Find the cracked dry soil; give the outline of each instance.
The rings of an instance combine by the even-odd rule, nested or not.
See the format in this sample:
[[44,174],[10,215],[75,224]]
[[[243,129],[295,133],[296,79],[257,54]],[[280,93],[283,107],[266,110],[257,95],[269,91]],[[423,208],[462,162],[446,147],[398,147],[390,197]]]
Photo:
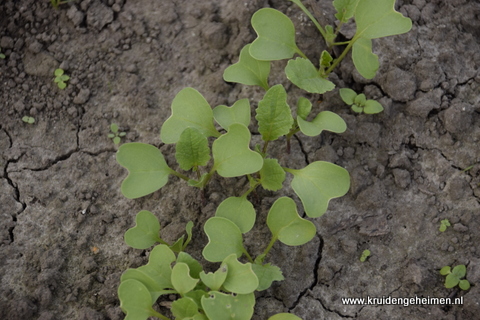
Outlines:
[[[246,96],[257,102],[263,94],[259,89],[223,82],[222,71],[237,60],[241,48],[255,38],[249,23],[252,13],[267,5],[283,11],[296,23],[299,47],[313,58],[324,48],[314,27],[296,7],[283,0],[208,1],[94,0],[74,1],[54,10],[48,1],[6,0],[0,2],[0,47],[6,58],[0,62],[0,319],[89,319],[123,319],[116,293],[120,275],[127,267],[138,267],[147,261],[146,251],[129,249],[123,242],[123,233],[134,224],[134,215],[143,208],[154,212],[161,221],[163,235],[168,241],[178,238],[188,220],[195,221],[194,244],[188,251],[200,260],[200,248],[208,241],[200,228],[222,200],[245,190],[245,179],[217,179],[208,187],[206,205],[202,205],[201,195],[173,177],[164,189],[140,200],[126,200],[118,189],[126,173],[115,161],[116,147],[108,137],[110,123],[118,123],[127,134],[123,142],[143,142],[158,145],[172,166],[174,162],[172,146],[162,145],[158,133],[176,93],[186,85],[198,89],[212,105],[229,104]],[[480,1],[470,0],[398,0],[395,8],[414,21],[411,33],[374,41],[374,51],[380,56],[381,70],[370,82],[357,75],[350,60],[344,61],[331,77],[338,87],[349,87],[381,102],[386,111],[374,116],[353,114],[339,99],[337,90],[322,97],[309,95],[317,110],[331,110],[341,115],[349,125],[346,134],[323,134],[321,138],[295,137],[290,158],[285,156],[284,140],[272,146],[272,153],[289,167],[300,168],[316,160],[328,160],[349,169],[352,180],[350,193],[331,202],[328,213],[315,221],[319,235],[306,245],[293,248],[276,243],[269,260],[283,269],[286,280],[259,294],[254,319],[266,319],[277,312],[292,312],[304,319],[480,319],[480,216]],[[341,297],[379,297],[391,295],[397,297],[464,297],[464,305],[420,305],[402,306],[372,305],[342,305]],[[438,271],[444,265],[466,264],[471,290],[445,289]],[[289,188],[277,193],[260,191],[256,200],[259,220],[265,219],[268,208],[277,197],[294,195]],[[334,24],[330,0],[305,1],[322,23]],[[283,83],[289,92],[291,106],[302,93],[280,75],[285,62],[276,62],[270,83]],[[262,249],[269,235],[265,228],[257,227],[245,241],[254,254]],[[57,88],[53,81],[53,70],[60,65],[71,78],[65,91]],[[453,226],[443,233],[438,230],[441,219],[449,219]],[[364,248],[373,253],[365,263],[358,261]],[[37,119],[32,126],[21,121],[26,114]]]

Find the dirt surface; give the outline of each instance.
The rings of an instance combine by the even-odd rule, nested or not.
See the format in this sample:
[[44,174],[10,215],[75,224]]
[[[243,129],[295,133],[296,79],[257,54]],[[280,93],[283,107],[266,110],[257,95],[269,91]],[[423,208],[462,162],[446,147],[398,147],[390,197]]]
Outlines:
[[[129,249],[123,242],[123,233],[134,224],[134,215],[142,209],[153,211],[161,221],[163,235],[168,241],[178,238],[188,220],[195,221],[194,244],[188,251],[201,260],[200,248],[208,241],[200,228],[224,198],[244,192],[245,179],[218,179],[207,188],[207,204],[203,206],[200,194],[175,178],[155,194],[135,201],[122,197],[119,188],[126,173],[115,161],[116,147],[108,137],[110,123],[118,123],[126,135],[122,142],[145,142],[160,146],[169,164],[174,165],[172,147],[160,144],[159,127],[168,116],[172,98],[186,85],[200,90],[212,106],[231,103],[246,96],[257,102],[262,90],[223,82],[222,71],[237,60],[241,48],[255,38],[249,23],[251,15],[260,8],[271,6],[288,14],[297,26],[299,47],[313,58],[323,49],[314,27],[301,12],[288,1],[85,0],[73,2],[54,10],[48,1],[0,0],[0,49],[7,57],[0,61],[0,317],[11,320],[96,319],[123,319],[116,293],[122,271],[146,263],[146,251]],[[381,70],[371,82],[359,76],[348,59],[330,78],[340,87],[349,87],[381,102],[386,110],[377,116],[355,115],[339,98],[337,90],[324,96],[308,95],[317,110],[331,110],[341,115],[349,125],[346,134],[325,134],[320,138],[297,137],[287,158],[282,140],[271,151],[290,167],[298,169],[315,160],[329,160],[348,169],[352,177],[351,191],[344,197],[331,202],[328,213],[315,221],[319,235],[309,244],[294,248],[276,243],[269,260],[283,269],[286,280],[259,294],[254,319],[266,319],[277,312],[292,312],[304,319],[479,319],[480,309],[480,185],[480,1],[471,0],[399,0],[395,7],[413,20],[413,30],[407,34],[374,41],[374,51],[380,56]],[[395,306],[379,305],[342,305],[341,297],[464,297],[464,306],[428,305]],[[473,285],[468,292],[445,288],[439,269],[445,265],[467,264],[467,278]],[[263,219],[274,200],[283,195],[295,197],[289,187],[281,192],[259,192],[259,219]],[[333,10],[329,0],[307,2],[322,23],[333,23]],[[268,229],[257,227],[245,242],[252,251],[261,250],[269,238]],[[293,103],[302,92],[282,78],[280,61],[269,83],[284,82]],[[65,90],[59,90],[53,80],[53,70],[61,66],[71,78]],[[438,230],[442,219],[449,219],[452,225],[443,233]],[[358,259],[365,248],[373,253],[364,264]],[[22,122],[22,116],[32,116],[37,121],[32,125]]]

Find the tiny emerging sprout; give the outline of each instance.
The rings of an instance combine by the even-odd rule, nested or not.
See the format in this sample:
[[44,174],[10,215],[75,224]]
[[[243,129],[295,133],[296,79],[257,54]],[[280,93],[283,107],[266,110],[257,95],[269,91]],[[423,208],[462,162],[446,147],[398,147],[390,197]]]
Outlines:
[[54,73],[55,77],[54,82],[57,83],[58,87],[61,89],[65,89],[67,85],[66,83],[70,78],[69,76],[64,74],[64,70],[59,68],[60,69],[56,69]]
[[113,123],[110,126],[111,133],[108,134],[108,137],[112,139],[115,145],[117,145],[120,143],[121,139],[122,136],[123,138],[126,134],[126,132],[118,132],[119,128],[117,124]]
[[370,255],[371,254],[370,250],[366,249],[367,250],[364,250],[360,258],[361,263],[362,262],[365,262]]
[[451,226],[451,225],[448,219],[443,219],[445,220],[441,220],[441,223],[439,229],[440,232],[445,232],[447,228],[447,227]]
[[5,59],[6,58],[5,54],[1,53],[1,48],[0,51],[0,59]]
[[35,123],[35,119],[33,117],[25,116],[22,119],[22,121],[26,123],[31,124]]

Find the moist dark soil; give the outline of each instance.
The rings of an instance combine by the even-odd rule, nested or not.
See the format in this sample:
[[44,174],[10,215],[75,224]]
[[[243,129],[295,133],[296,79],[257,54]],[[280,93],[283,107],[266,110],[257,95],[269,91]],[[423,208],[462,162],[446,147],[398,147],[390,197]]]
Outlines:
[[[6,58],[0,62],[0,319],[95,319],[124,319],[116,293],[122,271],[145,264],[149,251],[131,249],[123,243],[123,233],[134,224],[135,214],[142,209],[151,210],[161,221],[163,238],[170,241],[180,237],[188,220],[195,221],[194,243],[187,251],[201,261],[201,248],[207,241],[201,226],[224,198],[245,192],[246,179],[216,179],[206,190],[205,197],[175,177],[157,193],[132,201],[121,195],[119,187],[127,172],[115,162],[117,147],[108,136],[111,123],[117,123],[126,135],[121,142],[144,142],[159,146],[171,166],[175,165],[172,146],[162,145],[158,130],[170,113],[171,100],[184,86],[198,89],[212,106],[232,103],[241,98],[251,98],[253,108],[264,93],[261,89],[223,82],[223,69],[237,61],[241,48],[256,37],[249,20],[256,10],[269,6],[285,12],[296,24],[298,45],[309,56],[318,57],[324,43],[305,15],[289,1],[92,0],[74,1],[54,9],[49,1],[0,0],[0,47]],[[286,280],[258,294],[254,319],[265,319],[278,312],[292,312],[304,319],[480,319],[480,10],[479,0],[398,0],[395,8],[413,20],[413,29],[407,34],[374,40],[374,52],[380,56],[381,69],[373,80],[362,79],[347,58],[330,78],[339,87],[349,87],[381,102],[386,110],[378,115],[356,115],[340,100],[337,89],[323,96],[307,95],[316,110],[336,111],[348,124],[347,132],[312,138],[299,135],[293,139],[292,153],[287,156],[283,139],[272,146],[272,153],[294,169],[318,160],[332,161],[351,173],[351,189],[347,196],[331,201],[327,214],[314,220],[319,232],[312,242],[296,248],[276,243],[268,260],[282,268]],[[463,305],[344,305],[341,298],[380,297],[463,297]],[[467,264],[467,278],[473,286],[467,291],[445,288],[440,267]],[[280,192],[259,191],[256,197],[257,211],[263,219],[274,200],[285,195],[298,200],[289,187]],[[331,0],[304,1],[323,24],[334,24]],[[293,104],[303,93],[282,77],[283,62],[276,62],[269,83],[284,83]],[[268,229],[259,225],[245,241],[254,254],[269,241]],[[54,82],[54,69],[60,67],[71,77],[63,91]],[[445,232],[438,231],[443,218],[452,224]],[[372,254],[364,263],[358,259],[365,248]],[[34,125],[21,121],[24,116],[34,117]],[[255,139],[260,139],[254,127],[250,127]],[[342,36],[352,36],[347,27]],[[167,315],[169,309],[156,305]]]

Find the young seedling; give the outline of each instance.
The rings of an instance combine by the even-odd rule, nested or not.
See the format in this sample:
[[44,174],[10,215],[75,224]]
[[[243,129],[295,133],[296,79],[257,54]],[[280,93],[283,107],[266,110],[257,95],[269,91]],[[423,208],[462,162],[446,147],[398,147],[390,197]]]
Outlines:
[[343,88],[339,90],[341,98],[346,104],[351,105],[351,109],[355,112],[359,113],[374,114],[381,112],[383,109],[382,105],[378,102],[374,100],[367,100],[364,94],[358,94],[354,91],[347,88]]
[[370,250],[367,249],[363,251],[361,257],[360,255],[360,260],[361,262],[365,262],[370,255],[371,254]]
[[439,230],[441,232],[445,232],[447,228],[447,227],[451,226],[451,225],[448,219],[443,219],[445,220],[441,220]]
[[466,275],[466,265],[456,265],[452,271],[450,266],[445,266],[440,270],[440,274],[446,276],[445,283],[445,288],[452,288],[458,285],[462,290],[467,290],[470,288],[470,284],[468,280],[464,279]]
[[50,0],[52,6],[57,10],[60,5],[68,3],[73,1],[75,0]]
[[22,116],[22,121],[26,123],[31,124],[35,123],[35,119],[32,117],[28,116],[24,116],[23,118]]
[[110,126],[111,133],[108,134],[108,137],[112,139],[115,145],[117,145],[120,143],[122,136],[123,138],[126,134],[126,132],[119,132],[119,128],[117,124],[113,123]]
[[65,89],[67,85],[66,83],[70,78],[69,76],[64,74],[64,70],[59,68],[60,69],[56,69],[54,73],[55,77],[54,82],[57,83],[58,87],[61,89]]

